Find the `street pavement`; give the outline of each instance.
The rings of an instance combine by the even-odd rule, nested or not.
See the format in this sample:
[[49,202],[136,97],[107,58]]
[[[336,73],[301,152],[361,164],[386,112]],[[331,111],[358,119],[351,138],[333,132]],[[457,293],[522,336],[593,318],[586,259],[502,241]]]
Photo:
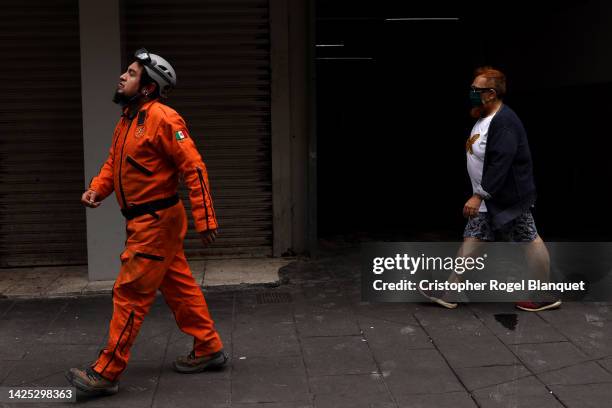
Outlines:
[[[358,255],[353,248],[340,249],[315,259],[300,259],[281,269],[281,285],[276,287],[224,288],[205,291],[209,307],[232,361],[223,371],[184,375],[172,372],[171,363],[177,355],[188,354],[193,340],[178,330],[171,312],[159,295],[133,347],[129,367],[121,378],[120,392],[114,396],[79,400],[79,405],[95,407],[151,407],[388,408],[392,407],[439,408],[547,407],[596,408],[612,407],[612,303],[565,303],[561,310],[536,313],[516,311],[511,304],[464,304],[452,311],[424,303],[397,303],[373,304],[361,301]],[[40,387],[68,385],[62,374],[70,367],[83,366],[94,360],[105,341],[112,305],[110,295],[28,300],[0,299],[0,386]],[[10,406],[35,406],[21,403]]]

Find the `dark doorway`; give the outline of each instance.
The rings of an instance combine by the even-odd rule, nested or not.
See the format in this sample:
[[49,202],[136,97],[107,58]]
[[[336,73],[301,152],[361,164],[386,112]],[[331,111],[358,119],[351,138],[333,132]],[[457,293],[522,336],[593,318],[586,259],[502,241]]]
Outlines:
[[[461,240],[465,221],[460,212],[471,191],[465,167],[464,143],[472,126],[467,96],[473,70],[479,65],[495,65],[508,75],[509,92],[505,102],[515,110],[526,125],[532,151],[539,199],[535,211],[539,232],[547,240],[610,240],[612,220],[606,213],[612,202],[612,194],[597,184],[612,178],[612,168],[604,157],[611,144],[603,132],[612,107],[605,94],[612,86],[612,59],[605,57],[611,73],[595,80],[588,76],[589,67],[575,67],[574,55],[565,50],[569,38],[580,45],[579,33],[595,18],[602,19],[604,3],[595,1],[556,2],[554,6],[518,4],[511,12],[502,7],[472,3],[468,6],[447,2],[417,6],[387,2],[367,3],[318,0],[316,38],[318,181],[318,231],[321,238],[343,235],[384,236],[392,239]],[[587,205],[580,197],[585,190],[598,192],[597,197],[587,201],[591,210],[572,215],[570,207]],[[564,20],[576,17],[574,34],[563,33],[563,41],[553,41],[563,31]],[[589,53],[606,52],[603,41],[612,29],[599,34],[600,47],[590,46]],[[579,134],[588,134],[594,138],[593,143],[575,144]],[[587,65],[599,58],[581,55]],[[538,68],[552,57],[557,64]],[[577,103],[582,95],[589,103]]]
[[321,17],[318,22],[317,59],[319,233],[322,237],[340,234],[398,234],[405,236],[439,233],[459,234],[461,226],[460,212],[468,183],[457,169],[463,169],[462,151],[469,124],[466,96],[472,67],[464,23],[454,18],[422,19],[404,19],[413,15],[399,11],[386,13],[383,9],[377,17]]

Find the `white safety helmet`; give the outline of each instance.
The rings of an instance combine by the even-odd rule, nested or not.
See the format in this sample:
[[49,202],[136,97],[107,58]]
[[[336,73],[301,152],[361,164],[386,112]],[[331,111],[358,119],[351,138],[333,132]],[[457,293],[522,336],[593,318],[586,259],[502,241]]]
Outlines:
[[142,63],[148,75],[154,80],[158,87],[160,96],[166,98],[168,94],[176,85],[176,74],[174,69],[167,60],[158,55],[150,53],[143,47],[135,52],[135,56],[138,62]]

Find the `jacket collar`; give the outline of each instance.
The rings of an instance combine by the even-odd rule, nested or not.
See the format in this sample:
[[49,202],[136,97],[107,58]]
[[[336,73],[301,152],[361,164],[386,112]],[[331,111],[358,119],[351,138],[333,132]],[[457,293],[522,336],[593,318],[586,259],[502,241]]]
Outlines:
[[159,101],[157,100],[159,99],[155,99],[148,101],[141,105],[138,110],[129,111],[129,107],[125,107],[121,115],[123,117],[125,117],[131,120],[135,118],[139,112],[148,110],[149,107],[153,104]]

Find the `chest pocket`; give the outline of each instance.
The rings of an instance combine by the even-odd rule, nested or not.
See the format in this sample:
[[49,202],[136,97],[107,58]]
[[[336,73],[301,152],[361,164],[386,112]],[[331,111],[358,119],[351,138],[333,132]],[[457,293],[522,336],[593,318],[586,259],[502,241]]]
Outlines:
[[142,173],[148,176],[152,176],[153,172],[137,161],[130,155],[126,156],[126,161],[131,165]]

